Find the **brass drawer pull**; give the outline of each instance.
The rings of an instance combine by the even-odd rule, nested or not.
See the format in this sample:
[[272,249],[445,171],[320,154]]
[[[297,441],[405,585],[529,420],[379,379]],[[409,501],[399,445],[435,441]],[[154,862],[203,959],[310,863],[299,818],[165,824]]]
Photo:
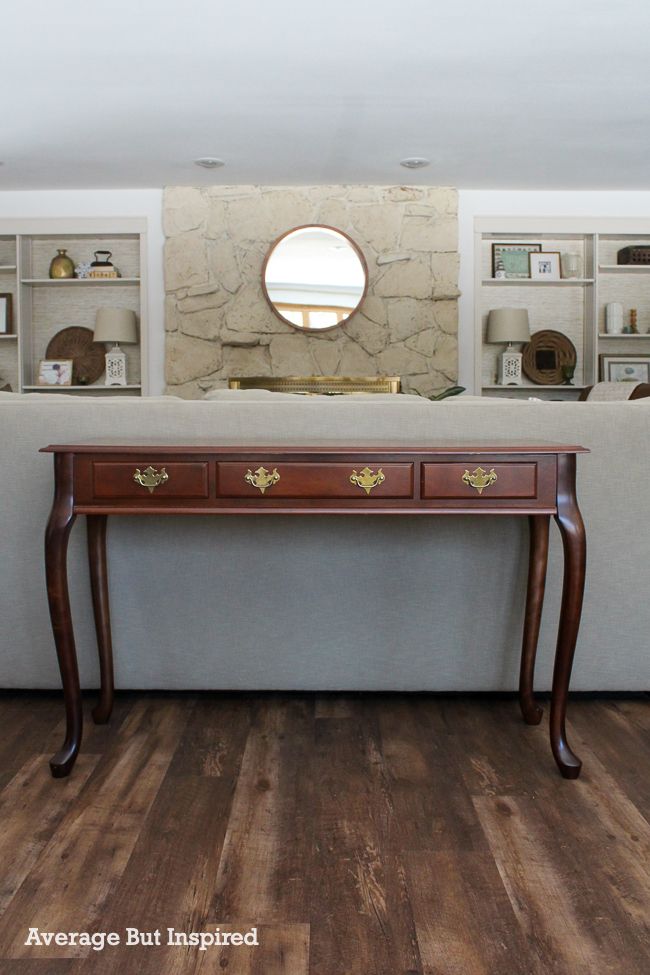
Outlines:
[[478,491],[479,495],[482,494],[483,490],[489,487],[497,481],[498,477],[493,467],[488,473],[479,465],[472,474],[466,469],[461,479],[464,483]]
[[272,472],[267,471],[264,467],[260,467],[254,473],[249,469],[244,477],[245,482],[250,484],[264,494],[266,490],[270,488],[280,480],[280,474],[275,467]]
[[354,469],[349,481],[362,489],[369,495],[371,490],[385,481],[385,476],[381,467],[375,474],[370,468],[366,467],[359,473]]
[[165,483],[170,479],[164,467],[158,472],[154,467],[149,466],[142,473],[138,467],[133,476],[134,481],[147,489],[151,494],[160,485]]

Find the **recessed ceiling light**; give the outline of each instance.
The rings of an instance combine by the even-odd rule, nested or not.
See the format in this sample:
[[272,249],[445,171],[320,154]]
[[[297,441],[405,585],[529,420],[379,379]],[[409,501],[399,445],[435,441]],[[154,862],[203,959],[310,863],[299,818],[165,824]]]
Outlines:
[[222,159],[215,157],[201,157],[194,160],[195,165],[208,169],[214,169],[222,167],[226,164]]
[[400,165],[409,169],[419,169],[430,165],[430,160],[423,157],[408,157],[400,160]]

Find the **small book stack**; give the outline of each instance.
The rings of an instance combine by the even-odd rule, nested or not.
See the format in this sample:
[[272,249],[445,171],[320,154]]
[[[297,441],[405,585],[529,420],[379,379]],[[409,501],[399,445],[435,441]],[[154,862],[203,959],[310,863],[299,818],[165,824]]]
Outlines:
[[111,265],[99,266],[91,267],[88,277],[94,279],[100,278],[101,279],[114,279],[119,277],[118,273],[115,267]]

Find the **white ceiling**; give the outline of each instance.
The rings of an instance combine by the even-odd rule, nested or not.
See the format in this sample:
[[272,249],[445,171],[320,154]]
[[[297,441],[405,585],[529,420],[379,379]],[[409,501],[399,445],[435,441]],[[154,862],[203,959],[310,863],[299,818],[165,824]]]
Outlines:
[[[645,0],[447,0],[328,0],[320,5],[310,0],[109,0],[17,0],[3,9],[0,63],[0,189],[150,187],[172,184],[422,183],[475,188],[650,189],[650,4]],[[400,168],[398,160],[409,155],[429,156],[432,166],[417,173]],[[221,156],[228,165],[217,172],[198,169],[191,160],[205,155]]]

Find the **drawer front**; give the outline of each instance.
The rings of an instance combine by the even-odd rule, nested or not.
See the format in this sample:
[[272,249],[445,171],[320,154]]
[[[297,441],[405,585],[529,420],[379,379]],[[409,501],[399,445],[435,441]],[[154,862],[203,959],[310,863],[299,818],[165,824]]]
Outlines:
[[159,498],[174,499],[207,499],[209,488],[209,466],[207,462],[167,462],[159,460],[150,462],[145,459],[136,459],[132,462],[104,462],[96,461],[92,463],[92,496],[96,499],[136,499],[147,502],[150,498],[153,504]]
[[361,500],[377,498],[413,498],[413,463],[396,463],[384,464],[361,461],[357,463],[275,463],[270,460],[256,459],[248,463],[235,463],[225,462],[217,464],[217,493],[218,497],[247,498],[342,499],[357,498]]
[[531,502],[553,504],[555,500],[555,466],[552,458],[544,458],[540,461],[502,462],[483,459],[470,458],[465,462],[435,462],[422,464],[422,498],[435,499],[489,506],[492,501]]

